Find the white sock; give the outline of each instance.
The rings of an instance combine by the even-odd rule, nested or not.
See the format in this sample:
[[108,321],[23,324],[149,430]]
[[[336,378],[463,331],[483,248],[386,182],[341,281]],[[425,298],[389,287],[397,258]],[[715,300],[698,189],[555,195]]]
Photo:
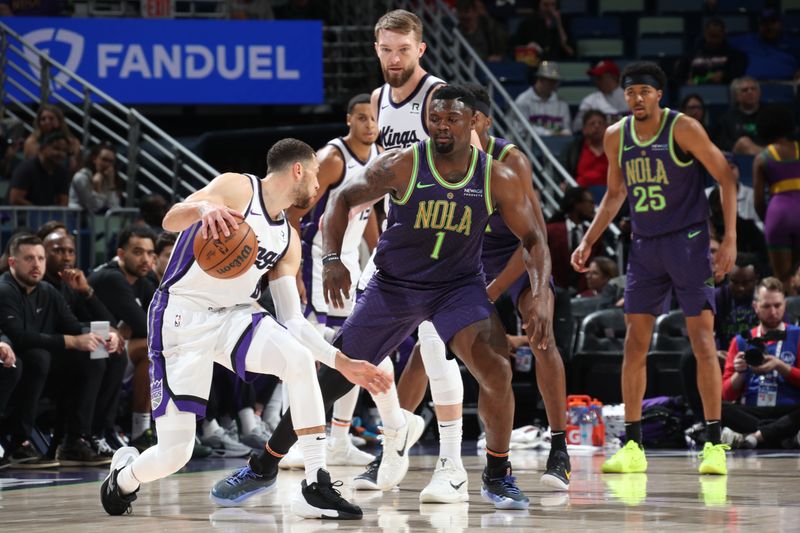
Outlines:
[[132,423],[131,440],[134,440],[140,436],[146,431],[151,428],[151,417],[150,413],[144,413],[132,412]]
[[336,439],[347,438],[349,433],[353,413],[359,396],[360,388],[356,386],[349,392],[334,403],[331,424],[331,431],[330,435],[332,439]]
[[252,407],[247,407],[242,409],[238,412],[239,420],[241,424],[241,435],[247,435],[253,433],[256,427],[257,421],[254,411]]
[[317,473],[320,469],[324,469],[326,465],[325,460],[326,448],[325,433],[315,433],[317,434],[304,435],[298,436],[297,444],[300,448],[303,454],[306,480],[308,485],[317,482]]
[[139,487],[140,483],[133,473],[132,466],[128,465],[119,472],[117,480],[121,495],[130,494],[136,491]]
[[462,418],[449,421],[440,421],[438,424],[440,448],[440,458],[448,458],[456,466],[463,468],[461,457],[462,427]]
[[373,395],[373,399],[380,415],[383,427],[394,430],[404,427],[406,423],[405,417],[399,403],[396,387],[393,383],[389,392]]
[[216,419],[209,420],[204,420],[202,425],[203,427],[203,437],[207,438],[215,434],[220,428],[220,426]]

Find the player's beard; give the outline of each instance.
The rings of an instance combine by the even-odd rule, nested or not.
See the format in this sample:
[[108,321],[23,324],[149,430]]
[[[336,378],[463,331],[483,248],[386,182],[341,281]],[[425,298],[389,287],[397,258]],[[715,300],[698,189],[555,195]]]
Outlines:
[[435,141],[434,142],[434,148],[436,153],[441,154],[447,154],[451,153],[454,149],[454,140],[447,143],[441,144]]
[[304,210],[309,208],[313,199],[314,195],[310,195],[307,191],[307,185],[301,182],[298,185],[295,191],[293,206],[299,209]]
[[391,87],[396,88],[402,87],[410,78],[413,75],[415,68],[414,66],[404,70],[397,74],[391,73],[387,68],[383,68],[383,74],[385,82],[389,84]]

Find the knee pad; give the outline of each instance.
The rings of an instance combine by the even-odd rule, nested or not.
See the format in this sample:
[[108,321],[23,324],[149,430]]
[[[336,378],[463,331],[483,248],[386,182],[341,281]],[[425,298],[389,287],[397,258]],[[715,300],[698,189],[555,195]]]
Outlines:
[[430,383],[431,395],[435,405],[451,405],[463,403],[463,384],[457,361],[452,359],[448,360],[446,354],[446,346],[436,332],[431,323],[427,322],[420,325],[419,331],[420,351],[424,367]]

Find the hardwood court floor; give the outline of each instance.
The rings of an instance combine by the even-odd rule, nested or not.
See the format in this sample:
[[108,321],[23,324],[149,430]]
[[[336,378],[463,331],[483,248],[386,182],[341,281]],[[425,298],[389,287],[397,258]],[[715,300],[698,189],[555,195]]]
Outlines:
[[363,507],[363,521],[328,522],[298,519],[289,512],[289,504],[302,478],[301,471],[281,471],[276,492],[256,497],[241,508],[217,508],[207,497],[211,484],[242,463],[238,460],[206,460],[193,462],[188,470],[142,488],[129,516],[107,517],[99,504],[99,487],[106,470],[68,468],[35,474],[16,470],[0,471],[0,531],[150,533],[160,531],[175,533],[208,531],[312,533],[330,530],[393,533],[428,531],[462,532],[483,529],[497,531],[568,530],[601,531],[755,531],[759,533],[800,530],[800,453],[738,453],[729,458],[730,473],[726,478],[696,475],[697,460],[687,452],[648,453],[649,469],[647,474],[601,475],[602,454],[573,456],[572,488],[568,495],[544,491],[537,481],[547,458],[543,452],[516,452],[512,458],[519,484],[532,501],[529,511],[499,511],[481,500],[479,493],[482,457],[466,456],[471,496],[469,503],[447,505],[419,504],[418,493],[428,482],[436,458],[432,455],[413,455],[411,469],[400,489],[388,493],[352,491],[349,479],[362,471],[356,467],[332,468],[333,475],[344,480],[343,494]]

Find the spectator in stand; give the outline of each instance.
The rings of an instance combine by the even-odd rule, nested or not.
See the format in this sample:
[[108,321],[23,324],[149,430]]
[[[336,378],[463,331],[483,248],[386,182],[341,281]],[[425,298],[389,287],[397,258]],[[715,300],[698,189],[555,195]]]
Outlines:
[[731,341],[727,356],[723,378],[722,424],[725,428],[722,433],[722,441],[736,448],[776,447],[783,446],[797,448],[796,436],[800,428],[800,362],[797,355],[800,348],[800,327],[783,322],[786,304],[782,283],[776,278],[770,277],[761,281],[756,289],[754,307],[760,324],[748,332],[751,338],[762,337],[769,332],[785,332],[785,339],[767,342],[761,364],[748,363],[745,352],[754,345],[742,334],[738,335]]
[[503,59],[506,54],[508,46],[508,36],[504,28],[487,14],[481,0],[457,0],[456,5],[459,22],[459,29],[478,55],[485,61],[498,61]]
[[680,104],[679,109],[681,112],[697,120],[705,128],[708,133],[709,130],[709,118],[706,113],[705,103],[700,95],[695,92],[684,97]]
[[[58,461],[52,461],[42,457],[29,440],[35,421],[39,400],[54,358],[60,358],[60,362],[73,363],[62,358],[68,357],[64,350],[92,351],[103,344],[110,353],[117,351],[119,343],[115,334],[104,340],[92,332],[83,334],[81,324],[69,308],[63,296],[50,283],[41,283],[45,270],[45,254],[41,239],[31,234],[19,234],[10,242],[9,271],[0,276],[0,329],[7,334],[24,368],[19,384],[13,392],[11,401],[16,407],[11,414],[12,442],[10,460],[18,468],[45,468],[58,465]],[[68,460],[82,460],[86,451],[79,440],[66,456]],[[69,393],[74,395],[79,387],[74,387]]]
[[[591,193],[582,187],[573,187],[566,190],[561,200],[560,210],[554,215],[546,225],[552,265],[552,275],[556,286],[569,291],[574,295],[587,289],[586,275],[578,273],[570,267],[570,257],[575,248],[579,245],[594,216],[595,206]],[[601,255],[602,247],[602,240],[597,241],[590,257]]]
[[726,37],[724,20],[718,17],[712,17],[706,21],[702,38],[697,43],[694,51],[680,62],[677,73],[678,79],[689,85],[712,84],[729,84],[733,79],[744,75],[747,64],[747,57],[739,50],[731,46]]
[[559,99],[556,91],[560,78],[557,63],[550,61],[543,61],[538,67],[534,84],[515,99],[516,103],[523,115],[527,117],[535,132],[541,136],[564,135],[571,135],[569,106]]
[[147,319],[146,312],[155,291],[155,286],[147,276],[152,269],[155,258],[154,246],[156,237],[148,227],[132,226],[121,231],[118,240],[117,257],[96,269],[89,277],[88,281],[100,299],[110,311],[118,325],[123,337],[128,339],[128,356],[134,367],[131,444],[141,450],[155,444],[155,436],[151,428],[149,383],[149,363],[147,353]]
[[101,214],[109,210],[120,206],[120,182],[116,170],[116,153],[112,146],[102,143],[93,147],[83,168],[74,175],[70,186],[69,201],[70,205],[80,207],[89,213]]
[[152,271],[152,279],[157,287],[162,280],[178,235],[176,233],[164,231],[158,235],[155,244],[155,252],[156,256],[153,270]]
[[747,76],[734,79],[730,87],[733,107],[721,117],[716,133],[715,143],[722,150],[744,155],[755,155],[764,149],[757,127],[757,119],[761,109],[761,95],[759,83],[753,78]]
[[[88,352],[72,351],[64,357],[55,359],[53,371],[60,379],[50,381],[56,390],[55,398],[64,398],[57,403],[66,421],[64,438],[56,452],[56,459],[62,464],[100,465],[109,463],[114,450],[106,443],[102,432],[105,428],[96,429],[93,423],[100,413],[116,416],[117,402],[98,403],[101,388],[120,390],[127,361],[121,354],[113,353],[107,358],[91,359]],[[43,278],[60,292],[70,309],[80,322],[106,321],[113,325],[114,318],[89,285],[83,272],[75,267],[76,250],[73,236],[53,232],[43,240],[47,268]],[[113,383],[104,383],[104,377],[113,375]],[[75,383],[82,383],[74,392],[69,392]],[[112,336],[117,336],[116,331],[112,330]],[[100,419],[104,420],[108,417],[100,415]]]
[[595,109],[605,113],[609,124],[613,124],[624,115],[629,113],[628,107],[625,101],[624,93],[619,83],[620,69],[612,60],[606,59],[599,62],[593,67],[587,71],[588,75],[592,76],[598,90],[584,97],[580,104],[573,122],[573,131],[582,130],[583,116],[589,109]]
[[587,289],[577,295],[580,297],[598,297],[605,301],[607,305],[611,305],[617,301],[617,288],[609,282],[620,274],[616,263],[610,258],[603,256],[599,256],[592,259],[589,265],[589,269],[586,273],[586,279]]
[[146,225],[156,236],[163,231],[162,226],[163,219],[169,207],[167,200],[161,194],[156,193],[147,195],[142,198],[139,206],[141,222]]
[[14,171],[9,190],[9,205],[67,206],[70,182],[70,178],[65,169],[64,163],[67,157],[68,141],[62,132],[56,131],[44,137],[41,141],[41,147],[36,156],[19,164]]
[[[772,106],[764,109],[758,118],[757,126],[762,136],[769,146],[754,159],[754,198],[755,208],[764,223],[770,262],[775,275],[788,289],[793,265],[797,265],[800,259],[800,143],[794,137],[796,127],[791,110],[780,106]],[[770,197],[768,204],[764,192],[768,186]]]
[[575,53],[569,42],[569,38],[563,24],[556,0],[539,0],[537,9],[532,16],[522,21],[512,41],[512,46],[516,48],[533,48],[536,52],[539,60],[562,60],[574,57]]
[[70,176],[78,170],[81,160],[81,148],[80,141],[75,137],[70,132],[62,111],[59,107],[49,104],[43,104],[37,113],[33,132],[26,138],[24,145],[24,156],[27,160],[36,156],[39,152],[42,139],[51,133],[58,131],[62,133],[67,141],[67,150],[68,160],[64,161],[65,168]]
[[731,44],[740,50],[747,56],[748,60],[746,75],[759,80],[795,80],[800,79],[800,39],[784,32],[779,11],[774,8],[768,8],[761,11],[758,20],[758,34],[751,33],[731,39]]
[[562,163],[567,171],[573,176],[579,186],[589,189],[596,187],[605,187],[607,182],[608,160],[603,149],[603,138],[608,125],[606,115],[599,110],[591,109],[585,112],[584,117],[582,131],[562,152],[561,157]]

